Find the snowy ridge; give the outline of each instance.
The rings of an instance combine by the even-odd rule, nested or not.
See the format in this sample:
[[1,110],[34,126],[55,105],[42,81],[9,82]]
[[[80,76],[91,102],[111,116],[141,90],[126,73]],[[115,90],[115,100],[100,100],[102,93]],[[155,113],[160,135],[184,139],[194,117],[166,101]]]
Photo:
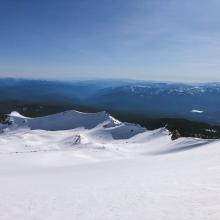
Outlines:
[[84,113],[72,110],[43,117],[31,118],[27,118],[23,116],[16,112],[12,112],[9,116],[12,122],[13,122],[12,125],[16,127],[28,127],[32,130],[37,130],[37,129],[54,131],[59,130],[67,130],[74,129],[79,127],[83,127],[86,129],[90,129],[95,127],[101,124],[105,123],[106,126],[113,126],[118,124],[121,123],[112,117],[106,112],[105,111],[96,113]]
[[132,94],[143,95],[149,93],[152,95],[156,95],[167,94],[176,94],[183,95],[181,94],[190,95],[203,94],[209,92],[219,92],[220,88],[219,84],[192,84],[184,84],[164,83],[142,83],[144,84],[140,84],[130,85],[122,87],[123,90],[126,91],[130,90]]
[[[13,112],[9,115],[11,123],[8,127],[2,129],[3,132],[0,137],[0,153],[15,153],[30,152],[66,150],[81,150],[80,154],[88,154],[92,153],[93,158],[111,159],[115,158],[134,157],[135,155],[148,154],[162,154],[166,152],[172,152],[179,151],[211,143],[211,141],[192,138],[181,138],[176,141],[171,141],[169,132],[164,128],[158,129],[154,131],[149,131],[139,125],[128,123],[123,123],[117,120],[104,111],[96,113],[84,113],[72,110],[43,117],[29,118],[23,116],[16,112]],[[5,145],[7,142],[7,148]]]

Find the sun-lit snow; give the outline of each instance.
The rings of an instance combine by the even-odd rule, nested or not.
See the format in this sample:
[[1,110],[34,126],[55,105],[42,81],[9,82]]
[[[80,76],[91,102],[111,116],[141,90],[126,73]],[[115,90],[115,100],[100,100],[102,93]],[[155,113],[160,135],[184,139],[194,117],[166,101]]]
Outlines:
[[209,219],[216,220],[220,219],[220,142],[191,138],[181,138],[172,142],[168,131],[163,128],[153,131],[149,131],[137,125],[119,122],[106,112],[92,113],[82,113],[75,111],[68,111],[49,116],[36,118],[26,118],[17,113],[9,114],[12,124],[1,129],[0,140],[0,220],[7,220],[16,219],[27,220],[41,219],[45,220],[56,219],[70,220],[74,219],[81,220],[125,220],[144,220],[148,219],[159,220],[163,219],[172,220]]

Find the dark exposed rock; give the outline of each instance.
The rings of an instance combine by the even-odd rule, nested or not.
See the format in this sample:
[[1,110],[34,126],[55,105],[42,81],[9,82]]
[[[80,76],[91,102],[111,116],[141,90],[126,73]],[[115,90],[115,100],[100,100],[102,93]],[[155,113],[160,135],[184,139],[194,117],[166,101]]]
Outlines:
[[181,135],[177,129],[175,129],[172,133],[171,131],[172,136],[171,134],[171,139],[174,140],[175,140],[181,137]]

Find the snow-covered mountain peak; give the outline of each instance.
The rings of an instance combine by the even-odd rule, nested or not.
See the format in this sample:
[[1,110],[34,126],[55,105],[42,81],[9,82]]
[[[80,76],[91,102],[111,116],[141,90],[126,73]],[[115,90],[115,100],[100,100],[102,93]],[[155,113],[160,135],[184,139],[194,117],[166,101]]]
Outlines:
[[13,111],[7,116],[11,117],[15,117],[24,118],[29,118],[20,114],[20,113],[16,111]]
[[113,127],[122,123],[111,116],[111,115],[104,111],[95,113],[85,113],[73,110],[69,110],[71,111],[67,111],[51,115],[40,117],[32,118],[28,118],[24,116],[17,112],[13,112],[9,114],[9,117],[12,124],[9,127],[17,128],[22,127],[28,127],[32,130],[40,129],[41,130],[52,130],[50,131],[59,130],[68,130],[77,128],[82,127],[86,129],[91,129],[100,125],[104,125],[107,127]]

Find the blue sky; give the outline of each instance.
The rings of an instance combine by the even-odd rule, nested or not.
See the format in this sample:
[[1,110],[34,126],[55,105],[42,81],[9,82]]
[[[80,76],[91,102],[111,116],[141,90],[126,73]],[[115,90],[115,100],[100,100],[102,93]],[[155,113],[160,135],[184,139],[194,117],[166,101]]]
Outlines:
[[57,78],[61,79],[82,78],[126,78],[151,80],[196,81],[220,81],[220,15],[219,11],[220,5],[220,0],[108,0],[10,0],[0,0],[0,76],[24,77],[33,78]]

